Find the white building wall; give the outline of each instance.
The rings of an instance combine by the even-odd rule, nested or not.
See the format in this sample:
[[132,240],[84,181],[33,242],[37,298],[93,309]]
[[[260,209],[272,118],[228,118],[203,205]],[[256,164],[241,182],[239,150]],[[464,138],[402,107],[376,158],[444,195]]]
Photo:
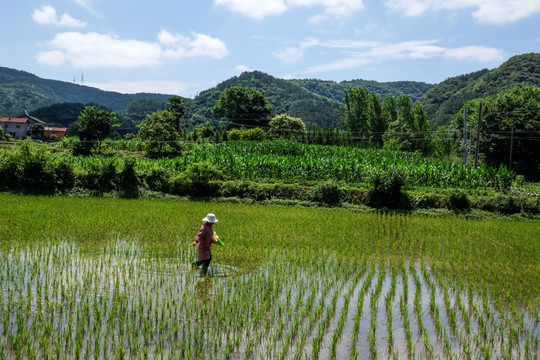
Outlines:
[[15,123],[3,123],[0,125],[3,129],[5,134],[9,134],[15,137],[20,138],[24,137],[28,135],[31,129],[30,125],[26,123],[19,124]]

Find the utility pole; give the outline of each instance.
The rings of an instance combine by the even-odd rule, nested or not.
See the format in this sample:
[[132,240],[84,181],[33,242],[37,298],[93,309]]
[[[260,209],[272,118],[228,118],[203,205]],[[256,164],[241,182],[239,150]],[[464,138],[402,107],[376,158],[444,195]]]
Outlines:
[[463,165],[466,166],[467,164],[467,109],[465,105],[464,109],[464,113],[463,132],[463,144],[462,148],[463,154]]
[[512,168],[513,149],[514,135],[514,128],[512,128],[511,132],[510,147],[509,164],[508,168],[509,168],[510,171]]
[[475,161],[475,167],[474,165],[475,171],[477,170],[478,162],[479,151],[480,137],[481,120],[482,110],[482,103],[480,103],[479,106],[478,122],[477,127],[476,146]]

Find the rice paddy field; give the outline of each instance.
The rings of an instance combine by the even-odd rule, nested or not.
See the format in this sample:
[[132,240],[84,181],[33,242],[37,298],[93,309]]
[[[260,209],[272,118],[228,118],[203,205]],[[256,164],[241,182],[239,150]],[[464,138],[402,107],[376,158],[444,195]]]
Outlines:
[[[0,359],[367,359],[538,359],[540,334],[540,225],[537,221],[477,220],[454,217],[423,217],[377,213],[360,213],[339,209],[311,209],[202,202],[23,196],[0,193]],[[196,249],[189,246],[207,212],[214,212],[220,221],[214,226],[225,246],[214,246],[209,277],[201,277],[189,266],[196,257]]]

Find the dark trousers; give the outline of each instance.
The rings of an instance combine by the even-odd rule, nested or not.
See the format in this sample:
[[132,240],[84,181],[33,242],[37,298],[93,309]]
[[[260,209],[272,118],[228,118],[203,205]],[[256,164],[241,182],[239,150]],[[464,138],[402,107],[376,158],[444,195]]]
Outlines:
[[192,263],[193,268],[197,268],[202,265],[201,273],[202,275],[206,275],[208,270],[208,268],[212,258],[211,257],[208,259],[204,260],[200,260]]

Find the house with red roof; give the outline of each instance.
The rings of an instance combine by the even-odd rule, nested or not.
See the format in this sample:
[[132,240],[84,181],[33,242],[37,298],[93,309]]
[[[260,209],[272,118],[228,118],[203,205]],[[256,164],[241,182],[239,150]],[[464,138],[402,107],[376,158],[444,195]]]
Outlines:
[[47,127],[45,122],[38,119],[34,117],[30,116],[25,109],[20,116],[16,117],[4,117],[0,118],[0,126],[4,131],[5,134],[9,134],[15,138],[23,138],[27,136],[30,136],[33,125],[38,124],[43,125],[44,129],[43,133],[43,137],[47,138],[54,134],[59,138],[61,138],[65,136],[67,128],[63,128]]

